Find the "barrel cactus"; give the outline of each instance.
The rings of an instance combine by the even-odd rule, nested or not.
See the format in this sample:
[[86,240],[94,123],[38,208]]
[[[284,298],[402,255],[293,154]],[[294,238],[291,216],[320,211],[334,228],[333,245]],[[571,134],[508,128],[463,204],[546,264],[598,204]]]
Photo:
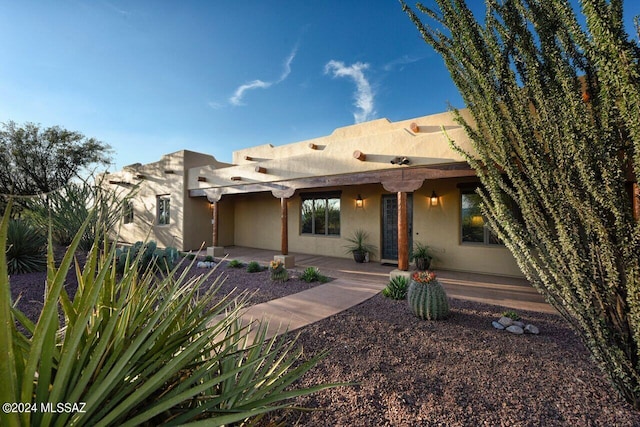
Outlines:
[[270,279],[273,281],[279,281],[284,282],[288,280],[289,276],[288,272],[285,267],[282,261],[278,260],[270,261],[269,269],[270,273]]
[[437,320],[446,318],[449,313],[449,305],[445,290],[436,278],[436,276],[433,272],[425,271],[418,271],[413,274],[407,293],[407,297],[408,303],[414,313],[422,319],[431,320]]

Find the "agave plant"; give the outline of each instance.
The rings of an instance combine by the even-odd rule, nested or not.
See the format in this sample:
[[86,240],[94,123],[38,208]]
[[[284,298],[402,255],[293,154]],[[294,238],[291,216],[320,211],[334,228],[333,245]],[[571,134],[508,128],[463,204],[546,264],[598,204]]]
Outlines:
[[[50,232],[47,266],[47,291],[41,315],[35,324],[11,305],[5,251],[0,251],[0,345],[0,401],[39,405],[54,402],[80,403],[82,411],[44,411],[19,412],[0,413],[0,425],[8,426],[88,425],[92,426],[175,425],[192,423],[213,426],[240,422],[280,408],[288,407],[286,400],[332,386],[320,385],[305,389],[292,389],[290,385],[318,362],[324,353],[304,362],[299,361],[300,352],[295,343],[285,338],[266,339],[266,326],[259,326],[255,335],[239,321],[241,304],[237,305],[227,297],[215,302],[215,290],[205,295],[198,295],[199,286],[207,276],[187,279],[187,268],[179,275],[175,269],[161,280],[151,269],[141,272],[135,266],[141,255],[132,261],[133,265],[121,276],[116,274],[115,247],[99,243],[98,235],[83,267],[75,263],[79,288],[71,301],[63,285],[86,226],[87,220],[73,239],[59,267],[54,266]],[[8,208],[0,225],[0,244],[6,243],[9,213]],[[18,322],[28,331],[25,335],[16,327]],[[59,306],[64,316],[62,324],[59,318]]]
[[6,254],[9,274],[17,274],[42,271],[46,268],[46,237],[37,229],[28,222],[21,219],[15,219],[10,221],[8,226],[6,246],[1,244],[0,248],[6,248]]
[[409,278],[402,276],[394,276],[390,281],[388,285],[382,290],[382,294],[386,297],[391,298],[397,300],[401,300],[406,298],[409,284]]

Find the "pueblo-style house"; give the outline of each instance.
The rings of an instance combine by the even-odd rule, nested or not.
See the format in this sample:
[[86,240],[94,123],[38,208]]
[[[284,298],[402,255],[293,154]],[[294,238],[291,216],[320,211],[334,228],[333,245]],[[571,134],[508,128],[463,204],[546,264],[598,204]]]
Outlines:
[[409,251],[415,241],[428,245],[434,257],[433,268],[522,277],[514,259],[486,225],[479,208],[480,198],[475,192],[478,182],[475,174],[461,156],[450,148],[447,136],[466,150],[471,150],[468,137],[449,112],[397,122],[381,119],[336,129],[331,135],[281,146],[261,145],[233,152],[233,164],[219,162],[212,156],[185,150],[165,155],[155,163],[128,165],[118,172],[107,175],[109,186],[123,190],[123,194],[135,187],[134,195],[127,205],[118,238],[125,242],[153,239],[161,246],[172,246],[184,251],[200,249],[204,245],[218,257],[228,245],[271,250],[290,264],[290,252],[339,257],[352,257],[344,249],[356,229],[368,232],[368,242],[378,249],[370,255],[370,262],[398,263],[398,270],[409,270]]

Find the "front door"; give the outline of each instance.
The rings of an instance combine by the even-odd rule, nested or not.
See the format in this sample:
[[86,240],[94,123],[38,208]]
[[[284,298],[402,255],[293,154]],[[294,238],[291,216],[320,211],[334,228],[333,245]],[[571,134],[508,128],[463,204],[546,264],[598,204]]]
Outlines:
[[[381,257],[383,261],[392,261],[396,262],[398,259],[398,198],[396,194],[391,195],[382,195],[382,242]],[[413,223],[412,194],[407,194],[407,212],[408,216],[407,220],[408,238],[409,250],[412,246],[412,225]]]

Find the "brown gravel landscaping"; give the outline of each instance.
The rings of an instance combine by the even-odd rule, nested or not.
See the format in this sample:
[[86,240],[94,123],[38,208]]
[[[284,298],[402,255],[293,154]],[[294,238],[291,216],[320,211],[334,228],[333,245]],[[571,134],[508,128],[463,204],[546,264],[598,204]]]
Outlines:
[[[325,382],[353,382],[357,385],[331,389],[295,401],[296,405],[317,409],[310,412],[287,411],[273,415],[266,421],[282,421],[285,425],[308,426],[640,426],[640,414],[620,398],[589,356],[587,351],[565,321],[556,315],[519,311],[524,321],[540,327],[540,335],[515,335],[494,329],[491,324],[506,309],[486,304],[450,299],[452,315],[444,321],[423,321],[412,315],[405,301],[394,301],[379,294],[362,304],[299,330],[299,343],[303,345],[305,359],[325,349],[331,353],[300,380],[300,385],[308,386]],[[255,304],[317,286],[295,279],[282,283],[270,282],[268,271],[252,273],[222,265],[218,271],[228,277],[221,290],[222,295],[232,290],[254,292],[248,303]],[[33,318],[41,309],[45,273],[11,276],[12,297],[23,294],[19,307]],[[76,282],[71,274],[67,286],[72,294]],[[189,275],[203,274],[204,270],[193,267]],[[211,286],[213,277],[203,287]]]
[[[320,285],[320,282],[308,283],[298,278],[301,270],[290,270],[290,279],[284,283],[271,281],[267,270],[254,273],[247,272],[245,267],[241,268],[230,268],[227,261],[223,261],[201,286],[201,292],[205,292],[213,286],[220,286],[220,281],[214,283],[219,276],[224,280],[217,295],[221,298],[233,291],[235,295],[240,295],[243,291],[249,295],[245,305],[252,305],[279,298]],[[45,272],[16,275],[10,277],[12,300],[15,301],[20,296],[18,307],[33,321],[37,320],[43,305],[44,286],[46,277]],[[175,273],[180,275],[185,268],[189,268],[186,279],[209,273],[210,269],[206,268],[200,268],[186,263]],[[64,286],[70,296],[74,296],[77,285],[75,272],[71,271]],[[82,261],[85,257],[79,257]]]
[[307,413],[294,412],[283,415],[286,425],[313,426],[640,426],[640,414],[620,398],[590,358],[588,352],[561,316],[519,311],[524,321],[538,325],[541,335],[515,335],[494,329],[490,322],[499,316],[505,308],[450,298],[452,313],[448,319],[440,321],[423,321],[413,315],[405,301],[390,300],[379,295],[351,309],[301,329],[300,341],[308,358],[322,349],[330,349],[330,355],[300,381],[304,386],[322,382],[356,382],[355,386],[332,389],[298,400],[298,405],[326,410]]

